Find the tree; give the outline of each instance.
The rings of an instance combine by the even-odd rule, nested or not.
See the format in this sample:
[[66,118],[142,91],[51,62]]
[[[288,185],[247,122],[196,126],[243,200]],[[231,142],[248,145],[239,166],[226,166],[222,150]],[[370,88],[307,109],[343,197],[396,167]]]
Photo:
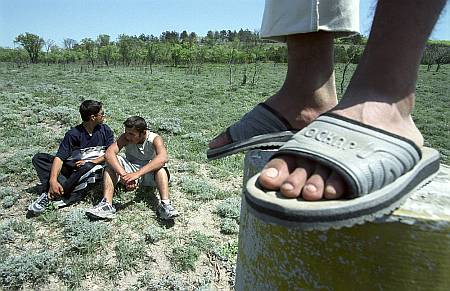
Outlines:
[[196,43],[197,43],[197,34],[195,32],[191,32],[189,35],[189,41],[191,44]]
[[37,63],[38,61],[39,53],[41,50],[44,44],[44,40],[37,35],[30,33],[26,32],[25,34],[21,34],[16,37],[15,42],[20,44],[27,52],[30,58],[31,63]]
[[225,30],[221,30],[219,34],[219,35],[221,42],[224,42],[228,40],[227,37],[227,31]]
[[178,43],[179,41],[179,36],[178,32],[174,31],[166,31],[162,33],[160,39],[162,40],[160,41],[167,42]]
[[67,38],[63,40],[64,46],[65,49],[69,49],[70,50],[74,48],[74,47],[77,43],[77,41],[73,39]]
[[432,64],[437,64],[435,72],[438,72],[442,63],[443,64],[450,62],[450,46],[445,44],[438,41],[434,41],[427,44],[423,56],[422,64],[423,63],[427,64],[427,71],[430,71]]
[[49,53],[51,49],[53,49],[54,46],[55,48],[55,42],[53,40],[49,39],[48,38],[45,42],[46,54],[47,65],[51,64],[50,63]]
[[119,53],[122,57],[123,64],[125,64],[128,66],[131,64],[132,60],[137,61],[137,56],[139,55],[138,50],[139,46],[141,42],[138,38],[134,36],[130,36],[123,34],[119,36],[118,46],[119,48]]
[[189,36],[186,30],[185,30],[180,34],[180,38],[181,42],[185,42],[189,41]]
[[109,45],[110,43],[110,36],[106,34],[100,34],[97,38],[97,43],[100,47]]
[[96,45],[94,41],[90,38],[85,38],[81,40],[81,44],[80,45],[84,52],[86,57],[93,67],[94,67],[96,56]]
[[99,48],[98,52],[99,56],[103,61],[106,66],[109,66],[110,61],[113,50],[113,46],[110,43],[110,36],[105,34],[102,34],[97,37],[97,41],[96,41]]
[[213,46],[215,42],[214,38],[214,34],[211,30],[209,31],[208,31],[206,36],[205,39],[206,43],[210,46]]
[[340,62],[344,63],[344,67],[342,71],[342,78],[340,86],[340,90],[341,94],[343,93],[346,74],[351,63],[356,64],[354,63],[358,63],[358,61],[362,53],[362,48],[358,45],[352,44],[350,45],[341,45],[336,47],[336,52],[338,53],[338,57],[337,58]]
[[145,57],[147,62],[150,66],[150,72],[152,75],[153,71],[153,64],[156,62],[159,51],[159,47],[157,43],[153,41],[148,41],[145,46],[146,50],[146,54]]

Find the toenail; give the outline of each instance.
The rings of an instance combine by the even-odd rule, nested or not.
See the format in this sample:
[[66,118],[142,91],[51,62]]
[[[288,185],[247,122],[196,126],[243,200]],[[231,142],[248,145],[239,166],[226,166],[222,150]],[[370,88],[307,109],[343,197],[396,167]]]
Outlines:
[[274,168],[270,168],[263,170],[263,175],[268,177],[270,178],[274,178],[278,176],[278,170],[277,170]]
[[332,197],[336,196],[337,193],[334,187],[330,186],[326,186],[325,190],[325,194],[326,193],[328,197]]
[[317,187],[312,184],[308,184],[304,186],[304,190],[308,191],[309,192],[315,192],[317,191]]
[[288,183],[284,183],[283,185],[282,183],[281,189],[287,191],[291,191],[295,188],[294,187],[292,184]]

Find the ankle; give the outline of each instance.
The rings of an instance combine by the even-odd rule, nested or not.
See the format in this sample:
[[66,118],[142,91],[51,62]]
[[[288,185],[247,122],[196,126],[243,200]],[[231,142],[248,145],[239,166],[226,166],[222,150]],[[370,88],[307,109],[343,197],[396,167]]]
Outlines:
[[304,127],[315,119],[321,114],[330,110],[336,106],[337,102],[335,91],[327,88],[322,88],[306,96],[300,97],[293,95],[295,91],[285,90],[282,89],[266,101],[265,104],[281,114],[284,118],[285,117],[294,128],[300,129]]
[[405,119],[409,118],[414,109],[415,99],[415,94],[413,93],[402,95],[393,96],[372,91],[352,90],[347,90],[347,91],[342,99],[334,109],[337,110],[344,110],[350,108],[360,108],[360,113],[373,113],[374,109],[380,116],[384,116],[388,115],[393,116],[397,116],[400,118]]

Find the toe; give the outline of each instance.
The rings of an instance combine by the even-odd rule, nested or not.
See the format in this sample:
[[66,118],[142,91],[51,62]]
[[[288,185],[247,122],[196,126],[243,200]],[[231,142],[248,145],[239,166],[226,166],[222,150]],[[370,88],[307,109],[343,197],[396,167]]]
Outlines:
[[315,169],[314,174],[309,177],[306,182],[302,190],[302,197],[306,200],[319,200],[323,198],[324,193],[325,183],[330,173],[328,169],[318,164]]
[[324,197],[327,199],[339,199],[343,194],[345,190],[345,184],[341,177],[335,172],[332,172],[330,176],[328,178],[326,182],[326,184],[324,192]]
[[229,143],[230,143],[230,141],[226,133],[224,132],[222,132],[222,133],[215,137],[209,144],[209,148],[215,148],[223,146]]
[[[305,161],[302,165],[297,167],[289,176],[283,183],[280,188],[280,192],[286,197],[293,198],[300,196],[303,187],[308,178],[311,174],[311,164]],[[298,166],[301,163],[297,162]]]
[[259,181],[264,188],[272,190],[278,190],[282,184],[289,176],[292,171],[294,171],[296,164],[295,158],[290,156],[280,156],[269,161],[261,172],[259,179]]

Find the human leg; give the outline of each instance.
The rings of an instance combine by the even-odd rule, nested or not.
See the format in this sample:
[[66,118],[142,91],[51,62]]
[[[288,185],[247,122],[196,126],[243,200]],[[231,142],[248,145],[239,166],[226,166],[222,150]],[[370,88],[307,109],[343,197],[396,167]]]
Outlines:
[[167,168],[164,167],[154,172],[154,182],[158,189],[160,197],[161,202],[158,206],[158,213],[161,218],[165,220],[173,219],[180,214],[173,206],[170,200],[169,193],[169,187],[168,185],[170,177],[169,173]]
[[266,4],[261,31],[262,37],[287,42],[288,52],[288,69],[284,83],[280,90],[263,103],[276,114],[254,114],[255,109],[251,111],[239,121],[211,141],[207,155],[209,159],[218,158],[251,148],[260,147],[272,147],[286,141],[292,134],[291,130],[302,129],[319,115],[329,110],[337,104],[336,97],[333,68],[333,38],[337,35],[348,35],[358,31],[359,23],[359,4],[357,0],[315,1],[266,0]]
[[[32,163],[35,169],[41,184],[38,190],[39,193],[47,192],[49,187],[49,183],[52,164],[53,162],[54,156],[46,153],[36,153],[32,159]],[[63,168],[61,169],[61,173],[58,177],[58,181],[61,185],[67,180],[66,176],[68,176],[74,171],[70,169],[65,165],[63,163]]]
[[159,192],[160,198],[162,200],[169,200],[169,185],[168,187],[169,179],[168,171],[166,168],[162,168],[154,172],[154,180]]
[[113,196],[115,190],[115,186],[118,180],[118,176],[115,172],[111,167],[106,167],[103,174],[103,196],[106,201],[111,204],[112,204]]
[[[32,159],[32,163],[35,169],[41,184],[38,187],[38,191],[39,197],[31,203],[28,207],[28,211],[36,215],[43,213],[49,204],[51,200],[48,194],[49,184],[51,169],[54,158],[54,156],[46,153],[36,153]],[[58,177],[58,183],[63,184],[67,179],[64,175],[64,173],[68,175],[71,171],[64,164],[62,170],[61,168],[61,173]]]
[[118,176],[111,167],[106,167],[103,174],[103,198],[98,205],[86,211],[87,216],[93,219],[111,219],[115,218],[115,214],[116,210],[112,204],[112,200],[116,184],[118,180]]
[[86,162],[85,164],[78,168],[74,167],[72,169],[63,183],[61,184],[64,190],[65,196],[70,196],[78,184],[80,180],[83,176],[84,175],[90,171],[96,166],[95,164],[90,162]]
[[[320,114],[330,109],[337,104],[334,80],[333,65],[333,34],[329,32],[316,32],[312,33],[291,35],[287,37],[288,55],[288,68],[285,80],[280,90],[264,102],[270,108],[284,118],[292,129],[300,129],[313,120]],[[217,148],[232,142],[227,134],[223,132],[211,141],[209,145],[210,148]],[[259,132],[255,129],[254,135],[264,134],[266,132]],[[252,133],[245,134],[249,137]]]
[[[420,147],[424,144],[422,136],[412,120],[411,115],[414,103],[414,94],[419,63],[428,37],[441,11],[445,5],[445,1],[379,1],[375,15],[369,40],[360,63],[357,68],[342,100],[331,112],[358,122],[375,127],[408,139]],[[317,200],[324,197],[330,199],[338,198],[345,193],[347,186],[338,173],[331,171],[322,164],[289,155],[277,157],[269,162],[262,172],[259,181],[267,189],[280,190],[282,194],[288,197],[297,197],[301,195],[305,200]]]

